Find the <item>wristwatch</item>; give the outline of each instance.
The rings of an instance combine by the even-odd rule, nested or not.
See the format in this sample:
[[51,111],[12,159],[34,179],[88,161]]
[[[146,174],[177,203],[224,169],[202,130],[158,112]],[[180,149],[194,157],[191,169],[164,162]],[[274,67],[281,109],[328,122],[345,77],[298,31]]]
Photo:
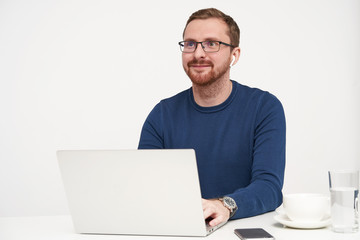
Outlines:
[[232,197],[224,196],[226,197],[220,198],[219,199],[228,210],[229,208],[230,213],[230,217],[228,218],[231,218],[235,213],[238,209],[237,205],[234,199],[230,198]]

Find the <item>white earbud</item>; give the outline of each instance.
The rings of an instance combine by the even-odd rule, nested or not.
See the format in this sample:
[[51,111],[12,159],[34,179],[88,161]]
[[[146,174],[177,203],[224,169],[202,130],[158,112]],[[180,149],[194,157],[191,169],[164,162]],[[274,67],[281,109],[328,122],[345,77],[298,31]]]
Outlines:
[[230,65],[230,67],[234,65],[233,64],[235,60],[235,56],[233,56],[233,59]]

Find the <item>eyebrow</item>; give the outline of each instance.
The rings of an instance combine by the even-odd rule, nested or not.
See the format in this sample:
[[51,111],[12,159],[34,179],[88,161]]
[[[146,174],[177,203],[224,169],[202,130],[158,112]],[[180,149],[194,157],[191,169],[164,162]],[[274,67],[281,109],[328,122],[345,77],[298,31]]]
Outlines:
[[[215,38],[207,38],[204,40],[200,42],[209,41],[222,41]],[[190,41],[199,42],[194,39],[190,38],[188,39],[184,39],[184,41]]]

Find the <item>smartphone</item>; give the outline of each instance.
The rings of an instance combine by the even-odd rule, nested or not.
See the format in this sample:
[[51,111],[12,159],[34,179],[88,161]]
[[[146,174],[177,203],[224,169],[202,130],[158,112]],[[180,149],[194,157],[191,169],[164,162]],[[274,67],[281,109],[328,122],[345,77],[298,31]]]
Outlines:
[[240,239],[245,240],[271,240],[275,239],[273,236],[263,229],[261,228],[245,228],[241,229],[235,229],[234,232]]

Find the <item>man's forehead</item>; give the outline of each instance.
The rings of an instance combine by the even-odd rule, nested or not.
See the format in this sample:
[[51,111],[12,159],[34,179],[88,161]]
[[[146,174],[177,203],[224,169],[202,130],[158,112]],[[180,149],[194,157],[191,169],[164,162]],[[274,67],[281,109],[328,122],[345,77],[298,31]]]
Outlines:
[[196,19],[190,22],[187,26],[184,33],[184,40],[202,40],[200,41],[207,40],[220,40],[225,41],[230,39],[228,35],[228,27],[226,23],[221,19],[217,18],[210,18],[208,19]]

